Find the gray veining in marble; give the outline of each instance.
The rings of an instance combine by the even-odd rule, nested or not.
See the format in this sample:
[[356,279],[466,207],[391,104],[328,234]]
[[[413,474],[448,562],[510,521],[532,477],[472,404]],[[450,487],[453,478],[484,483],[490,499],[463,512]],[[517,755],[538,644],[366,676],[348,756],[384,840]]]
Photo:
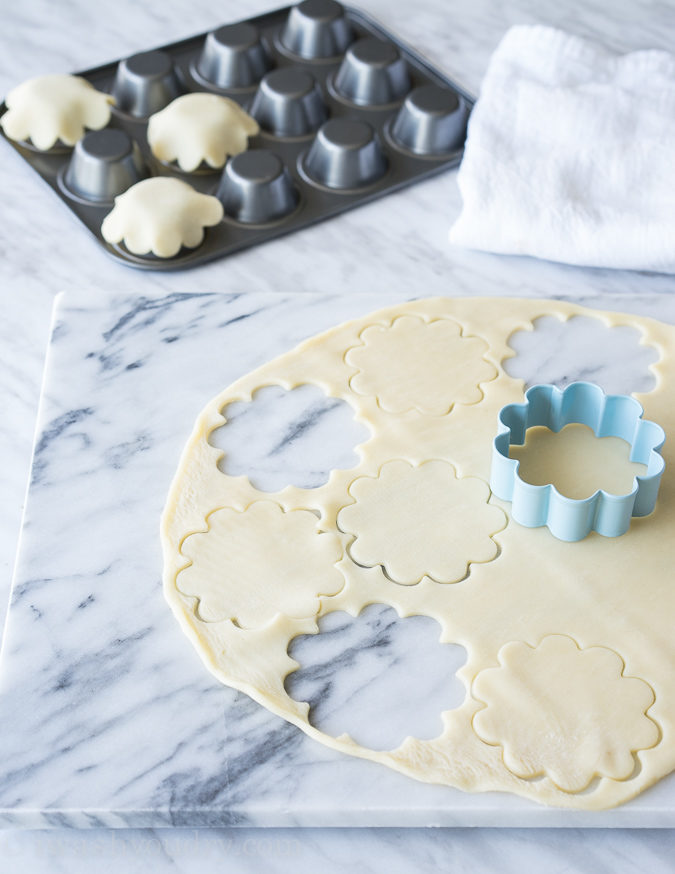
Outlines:
[[658,360],[658,350],[646,345],[639,345],[641,337],[638,329],[622,326],[609,330],[596,319],[579,316],[563,322],[552,316],[545,316],[535,320],[533,332],[521,331],[514,334],[508,342],[518,356],[505,361],[505,370],[511,376],[524,378],[527,387],[535,382],[550,383],[563,387],[575,379],[596,382],[609,394],[626,394],[651,391],[655,385],[655,378],[649,367]]
[[[288,294],[101,295],[97,301],[82,293],[62,296],[57,303],[35,448],[31,484],[0,670],[0,816],[5,823],[27,826],[100,826],[533,825],[666,825],[673,821],[675,780],[669,779],[620,809],[598,814],[550,809],[502,793],[472,794],[412,781],[386,768],[327,750],[240,694],[221,686],[206,673],[161,597],[158,519],[179,455],[200,407],[233,379],[323,329],[404,298],[406,294],[347,296]],[[369,637],[356,622],[331,663],[337,675],[327,707],[338,712],[350,698],[379,693],[384,717],[401,709],[409,676],[387,686],[386,672],[394,659],[416,663],[409,650],[417,648],[411,625],[383,648],[376,622]],[[305,419],[300,435],[287,430],[286,449],[272,445],[273,466],[283,471],[286,453],[297,457],[296,440],[308,446],[319,440],[329,459],[342,444],[342,433],[326,431],[320,415]],[[614,347],[597,379],[611,375],[613,359],[633,361],[633,371],[646,368],[634,336],[601,328]],[[565,375],[581,374],[594,345],[577,343]],[[304,675],[303,696],[315,702],[327,677],[321,672]],[[430,690],[443,688],[445,660],[426,660]],[[279,430],[279,405],[259,410],[259,430]],[[529,378],[555,359],[547,342],[530,362]],[[365,708],[350,711],[354,734],[368,733]],[[660,312],[674,308],[670,298],[651,307]],[[264,455],[257,461],[263,474],[271,459]]]
[[438,736],[442,730],[441,712],[459,707],[465,698],[465,689],[454,674],[467,660],[467,649],[457,644],[441,644],[439,640],[441,629],[436,621],[428,617],[416,616],[400,619],[392,608],[381,604],[370,604],[355,618],[342,611],[331,612],[319,620],[320,634],[300,636],[291,642],[288,653],[302,666],[287,677],[286,688],[292,698],[310,703],[310,722],[330,735],[337,736],[346,732],[359,743],[373,749],[388,750],[398,747],[408,735],[426,740]]
[[327,482],[330,469],[349,469],[359,462],[354,448],[369,438],[369,429],[354,420],[353,411],[345,401],[328,397],[318,387],[304,384],[288,391],[279,386],[265,386],[256,391],[252,402],[233,402],[223,410],[228,424],[214,430],[209,437],[209,443],[225,452],[218,465],[223,472],[233,476],[246,475],[255,487],[263,491],[274,492],[290,484],[300,488],[315,488]]
[[[196,271],[158,277],[125,270],[98,251],[29,169],[8,149],[0,163],[3,206],[0,227],[0,292],[3,302],[0,324],[0,394],[0,454],[4,461],[0,510],[0,619],[4,611],[25,486],[53,294],[74,287],[86,289],[91,303],[105,290],[144,295],[160,291],[317,291],[358,296],[367,291],[403,290],[411,294],[482,294],[565,295],[593,301],[604,297],[607,307],[648,311],[673,321],[675,307],[657,294],[673,294],[673,277],[620,271],[581,269],[530,260],[451,250],[446,243],[447,228],[460,209],[454,172],[297,235]],[[290,863],[283,855],[256,850],[259,833],[248,829],[188,833],[173,830],[114,832],[94,829],[87,832],[0,832],[0,852],[6,871],[41,874],[120,871],[156,871],[185,872],[287,870],[292,863],[298,870],[435,871],[629,871],[671,872],[675,843],[674,831],[440,830],[299,830],[291,832],[297,852]],[[491,52],[510,24],[543,22],[600,40],[614,49],[662,48],[672,51],[675,11],[673,0],[568,0],[514,0],[506,5],[492,0],[419,0],[413,7],[403,0],[362,0],[358,3],[476,94]],[[68,73],[273,7],[271,0],[229,0],[216,8],[211,0],[167,0],[160,5],[117,0],[27,1],[5,5],[0,43],[0,94],[24,79],[48,71]],[[122,458],[129,447],[118,447],[113,457]]]

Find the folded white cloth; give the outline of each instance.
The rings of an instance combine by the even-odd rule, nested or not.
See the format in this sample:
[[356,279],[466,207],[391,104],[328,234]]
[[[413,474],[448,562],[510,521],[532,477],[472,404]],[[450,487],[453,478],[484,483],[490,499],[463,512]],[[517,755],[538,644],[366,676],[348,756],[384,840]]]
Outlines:
[[639,51],[620,56],[581,38],[544,26],[515,26],[508,31],[492,57],[477,102],[470,119],[465,154],[457,177],[464,206],[449,235],[452,243],[493,252],[530,255],[573,264],[675,272],[675,56],[663,51]]

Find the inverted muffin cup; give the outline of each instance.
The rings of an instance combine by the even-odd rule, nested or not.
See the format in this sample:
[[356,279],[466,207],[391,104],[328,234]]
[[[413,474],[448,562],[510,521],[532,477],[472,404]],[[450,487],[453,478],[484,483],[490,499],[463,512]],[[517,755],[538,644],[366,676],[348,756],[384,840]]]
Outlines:
[[261,41],[258,28],[248,22],[222,27],[208,34],[201,54],[196,66],[195,71],[200,79],[223,90],[237,90],[250,88],[258,83],[272,65],[271,59]]
[[363,188],[376,182],[386,173],[388,167],[387,160],[380,143],[371,125],[364,121],[352,119],[341,118],[328,121],[322,126],[302,162],[302,169],[310,180],[329,189],[346,191]]
[[183,91],[179,78],[170,56],[164,51],[150,51],[137,54],[121,61],[118,66],[112,93],[116,101],[115,108],[119,111],[142,119],[164,108]]
[[344,8],[334,0],[306,0],[290,10],[287,21],[280,36],[280,45],[287,51],[304,59],[314,60],[331,59],[342,55],[354,38],[354,33],[344,14]]
[[252,101],[249,112],[258,122],[263,131],[279,137],[298,137],[307,136],[317,130],[326,119],[328,114],[321,92],[314,78],[308,71],[293,67],[289,67],[268,73],[263,79]]
[[230,159],[223,172],[216,194],[223,205],[226,216],[236,221],[246,224],[262,224],[278,221],[296,209],[299,202],[299,194],[283,161],[275,154],[268,150],[262,149],[242,153]]
[[360,106],[384,106],[401,100],[410,89],[411,83],[407,65],[394,44],[373,37],[359,40],[350,46],[336,75],[333,84],[335,92],[343,99]]
[[148,175],[139,147],[124,131],[108,128],[98,131],[90,131],[77,143],[63,177],[63,185],[68,193],[84,200],[94,202],[111,202],[117,196]]
[[406,151],[423,156],[436,156],[450,153],[462,147],[466,133],[467,109],[463,100],[451,89],[431,84],[418,87],[409,93],[397,115],[392,122],[389,133],[394,144]]

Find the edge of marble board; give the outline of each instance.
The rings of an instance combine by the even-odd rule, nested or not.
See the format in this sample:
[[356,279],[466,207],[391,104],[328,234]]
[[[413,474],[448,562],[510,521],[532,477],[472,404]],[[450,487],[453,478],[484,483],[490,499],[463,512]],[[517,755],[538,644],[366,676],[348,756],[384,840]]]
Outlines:
[[52,306],[43,365],[37,402],[36,416],[33,431],[29,463],[26,472],[20,518],[19,531],[12,566],[3,621],[0,630],[0,672],[2,669],[3,659],[11,606],[22,547],[34,460],[39,435],[42,429],[45,391],[49,375],[52,356],[52,339],[61,302],[68,293],[62,291],[55,295]]

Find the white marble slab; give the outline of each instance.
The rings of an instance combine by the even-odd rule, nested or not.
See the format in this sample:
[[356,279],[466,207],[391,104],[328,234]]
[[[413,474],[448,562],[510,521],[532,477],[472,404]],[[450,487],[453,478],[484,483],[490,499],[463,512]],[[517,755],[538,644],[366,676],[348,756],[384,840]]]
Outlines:
[[[552,809],[500,793],[475,794],[416,782],[381,766],[328,751],[244,696],[218,684],[205,671],[162,599],[158,521],[169,483],[196,414],[208,399],[238,376],[320,330],[408,296],[402,292],[386,295],[198,294],[61,296],[56,307],[27,507],[0,669],[0,819],[6,824],[29,826],[412,826],[449,825],[532,826],[667,826],[675,819],[675,780],[671,777],[620,809],[596,814]],[[631,389],[633,373],[649,375],[636,337],[598,327],[606,346],[598,369],[598,339],[592,332],[565,345],[530,335],[530,352],[521,359],[530,379],[547,367],[547,378],[572,380],[592,368],[600,384],[619,373],[617,388]],[[344,638],[345,649],[368,651],[380,667],[336,657],[332,709],[357,696],[382,695],[376,706],[396,719],[406,715],[405,685],[380,691],[390,655],[404,661],[416,646],[414,633],[397,634],[383,649],[368,637],[376,631],[354,624]],[[319,416],[308,416],[301,436],[307,447],[341,442],[342,429],[325,430]],[[245,464],[264,475],[272,456],[262,443]],[[675,319],[675,300],[670,298],[636,306]],[[301,688],[303,697],[314,700],[322,679],[308,679]],[[260,430],[279,429],[279,420],[260,416]],[[356,737],[367,711],[351,712]],[[444,679],[442,662],[429,686],[432,692]],[[278,472],[290,447],[275,450]]]

